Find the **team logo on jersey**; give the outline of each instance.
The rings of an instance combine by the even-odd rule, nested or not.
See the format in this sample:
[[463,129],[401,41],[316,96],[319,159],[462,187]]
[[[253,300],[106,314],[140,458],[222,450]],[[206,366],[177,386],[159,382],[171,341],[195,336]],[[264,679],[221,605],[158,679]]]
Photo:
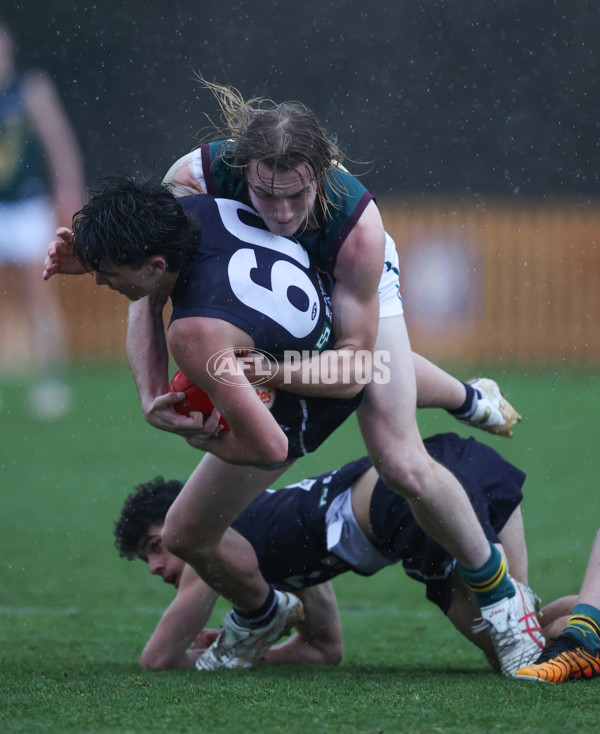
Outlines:
[[331,334],[331,328],[328,323],[324,323],[321,333],[318,340],[315,344],[315,348],[320,351],[324,348],[328,341]]
[[275,402],[276,396],[276,389],[268,386],[262,387],[256,387],[255,390],[259,398],[264,405],[270,410],[272,410]]
[[[244,376],[254,386],[263,384],[276,375],[279,369],[279,364],[271,354],[263,350],[242,348],[234,349],[228,348],[220,351],[211,356],[206,364],[207,371],[215,380],[223,384],[235,386],[242,386],[246,383],[240,382],[239,377]],[[265,394],[265,399],[259,394],[262,401],[266,403],[274,401],[275,390],[271,397]]]

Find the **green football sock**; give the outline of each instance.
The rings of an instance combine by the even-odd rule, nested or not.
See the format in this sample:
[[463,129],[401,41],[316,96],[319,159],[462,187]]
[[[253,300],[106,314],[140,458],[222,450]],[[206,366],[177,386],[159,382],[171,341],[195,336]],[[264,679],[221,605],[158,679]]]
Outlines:
[[490,542],[491,556],[481,568],[473,570],[458,564],[459,572],[469,587],[474,593],[480,607],[488,606],[504,598],[509,598],[514,596],[516,592],[514,585],[507,572],[506,562],[495,545]]
[[573,613],[568,622],[563,634],[576,638],[589,653],[594,654],[600,650],[600,609],[591,605],[585,604],[578,604],[573,608]]

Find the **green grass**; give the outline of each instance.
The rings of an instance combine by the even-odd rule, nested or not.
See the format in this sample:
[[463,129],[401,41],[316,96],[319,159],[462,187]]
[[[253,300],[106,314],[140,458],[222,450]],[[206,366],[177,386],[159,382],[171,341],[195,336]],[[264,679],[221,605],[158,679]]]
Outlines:
[[[148,574],[145,566],[120,559],[113,545],[112,528],[126,494],[139,482],[160,475],[185,478],[199,457],[182,439],[150,429],[141,418],[132,382],[125,368],[97,369],[74,368],[69,376],[76,403],[70,416],[51,425],[32,421],[25,407],[27,385],[8,378],[0,383],[3,399],[0,430],[0,474],[2,478],[2,552],[0,558],[0,730],[4,732],[324,732],[510,732],[597,731],[599,682],[547,687],[518,683],[492,673],[481,657],[423,597],[421,586],[407,579],[399,568],[390,568],[370,579],[348,576],[336,580],[346,644],[345,661],[336,668],[315,667],[268,669],[201,676],[194,671],[150,672],[138,668],[138,655],[173,591]],[[596,468],[600,381],[591,373],[555,373],[532,370],[495,375],[525,417],[511,441],[478,435],[528,472],[523,506],[529,547],[531,583],[545,600],[577,591],[594,534],[600,524],[600,504]],[[285,477],[286,482],[339,465],[364,451],[353,419],[316,454],[300,461]],[[468,436],[469,431],[441,412],[427,411],[420,416],[423,433],[453,430]],[[217,625],[227,607],[221,603],[212,622]]]

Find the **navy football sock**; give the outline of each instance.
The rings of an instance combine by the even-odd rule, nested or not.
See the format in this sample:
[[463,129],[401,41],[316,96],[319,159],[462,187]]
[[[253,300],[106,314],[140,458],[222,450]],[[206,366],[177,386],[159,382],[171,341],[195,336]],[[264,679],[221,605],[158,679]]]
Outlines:
[[277,607],[277,597],[273,588],[270,587],[269,593],[264,603],[257,609],[248,611],[238,609],[234,607],[233,612],[234,621],[241,626],[255,628],[265,626],[274,618]]
[[476,407],[478,399],[482,397],[480,392],[467,383],[463,383],[466,390],[466,396],[465,400],[461,406],[455,409],[446,411],[455,417],[466,419],[472,415]]

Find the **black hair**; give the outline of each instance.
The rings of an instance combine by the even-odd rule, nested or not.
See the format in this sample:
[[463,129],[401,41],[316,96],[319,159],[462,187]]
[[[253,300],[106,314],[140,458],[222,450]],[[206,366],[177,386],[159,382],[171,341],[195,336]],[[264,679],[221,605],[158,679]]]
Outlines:
[[126,174],[119,173],[101,179],[99,185],[91,194],[90,201],[73,216],[74,248],[74,257],[88,272],[109,270],[113,266],[128,266],[139,269],[150,256],[164,255],[169,271],[180,270],[197,244],[200,229],[197,224],[190,221],[168,186],[156,178],[138,182]]
[[138,485],[126,500],[119,519],[115,524],[114,534],[116,539],[115,544],[119,552],[120,556],[132,560],[136,557],[141,542],[147,534],[149,526],[155,524],[162,524],[169,509],[183,487],[183,482],[176,480],[166,480],[161,476],[157,476],[151,481]]

